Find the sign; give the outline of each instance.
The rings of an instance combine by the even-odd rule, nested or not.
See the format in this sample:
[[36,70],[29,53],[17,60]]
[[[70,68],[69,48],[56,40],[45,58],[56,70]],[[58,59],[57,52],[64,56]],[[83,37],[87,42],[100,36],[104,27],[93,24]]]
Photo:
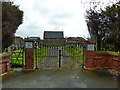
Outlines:
[[33,43],[31,42],[25,42],[25,48],[33,48]]
[[94,46],[96,45],[88,44],[87,46],[87,50],[94,50]]

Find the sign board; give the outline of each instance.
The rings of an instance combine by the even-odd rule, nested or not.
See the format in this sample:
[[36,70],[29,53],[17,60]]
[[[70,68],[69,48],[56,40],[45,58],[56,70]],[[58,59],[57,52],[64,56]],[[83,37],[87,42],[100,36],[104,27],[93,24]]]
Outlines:
[[25,48],[33,48],[33,43],[31,42],[25,42]]
[[96,45],[88,44],[87,46],[87,50],[95,50],[94,46]]

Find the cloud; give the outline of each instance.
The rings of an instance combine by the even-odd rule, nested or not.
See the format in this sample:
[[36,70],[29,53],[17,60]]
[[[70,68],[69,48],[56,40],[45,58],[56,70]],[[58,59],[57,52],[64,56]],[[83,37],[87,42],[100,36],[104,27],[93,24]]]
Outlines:
[[24,37],[31,35],[36,35],[41,37],[42,39],[43,35],[43,31],[48,30],[57,30],[64,31],[65,36],[85,36],[87,37],[89,35],[85,21],[84,14],[84,9],[81,4],[80,1],[81,0],[14,0],[15,4],[20,5],[20,9],[24,11],[23,24],[20,25],[16,33],[16,35],[18,35]]

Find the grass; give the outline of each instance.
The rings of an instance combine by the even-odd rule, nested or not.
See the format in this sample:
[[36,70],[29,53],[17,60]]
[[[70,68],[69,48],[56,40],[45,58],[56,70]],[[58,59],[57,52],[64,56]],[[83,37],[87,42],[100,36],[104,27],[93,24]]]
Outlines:
[[[76,45],[69,46],[71,45],[67,46],[64,46],[63,49],[68,55],[72,57],[72,59],[78,63],[80,63],[82,66],[83,62],[83,48],[79,47],[74,46]],[[70,48],[69,49],[69,47],[70,47]]]
[[101,54],[105,54],[117,56],[120,56],[120,52],[107,51],[96,51],[96,53]]
[[4,53],[0,53],[1,55],[0,56],[5,57],[11,56],[11,52],[2,52]]

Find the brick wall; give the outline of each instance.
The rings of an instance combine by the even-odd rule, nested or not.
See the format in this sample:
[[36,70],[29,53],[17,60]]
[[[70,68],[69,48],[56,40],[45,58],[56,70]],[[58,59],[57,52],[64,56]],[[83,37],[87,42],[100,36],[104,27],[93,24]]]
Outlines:
[[0,74],[7,73],[10,69],[10,56],[8,57],[2,57],[2,60],[0,62]]
[[85,69],[91,70],[100,69],[104,67],[108,67],[109,69],[114,71],[118,73],[119,75],[120,73],[120,56],[116,56],[105,54],[98,54],[94,52],[96,51],[85,51],[85,59],[84,63],[85,61],[84,65]]

